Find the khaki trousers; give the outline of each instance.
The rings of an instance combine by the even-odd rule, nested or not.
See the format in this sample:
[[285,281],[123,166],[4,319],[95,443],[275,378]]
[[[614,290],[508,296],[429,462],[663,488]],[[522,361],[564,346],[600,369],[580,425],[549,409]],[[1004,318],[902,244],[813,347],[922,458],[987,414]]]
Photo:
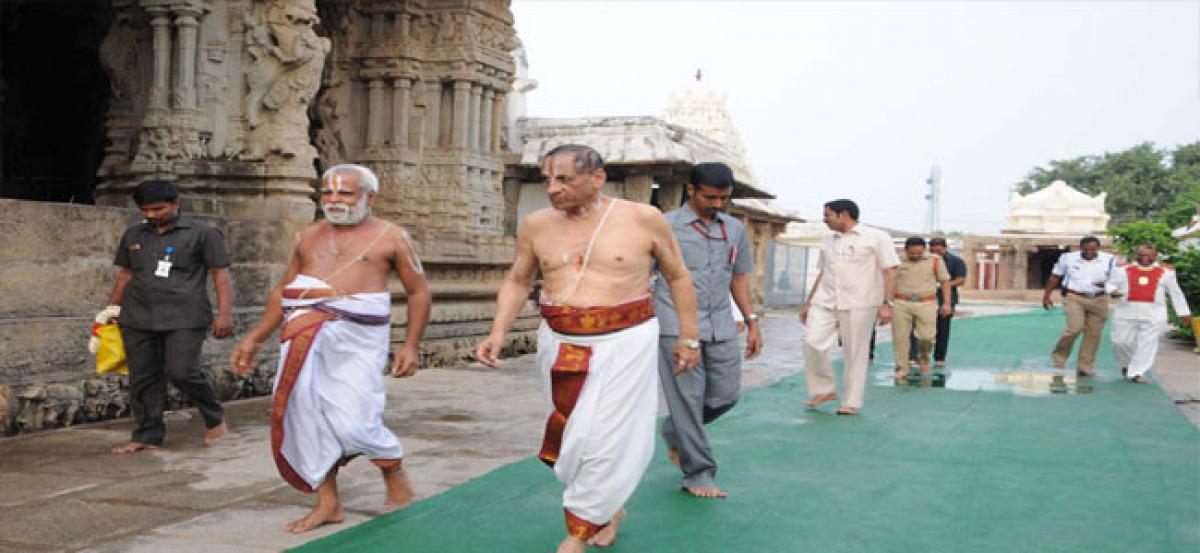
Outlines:
[[1070,355],[1077,336],[1082,332],[1084,336],[1079,352],[1077,366],[1079,371],[1089,374],[1094,373],[1095,358],[1109,312],[1109,299],[1104,295],[1090,298],[1068,293],[1064,298],[1063,309],[1066,314],[1067,324],[1052,353],[1052,358],[1056,367],[1064,367]]
[[929,363],[929,356],[934,344],[936,332],[938,310],[937,301],[914,302],[903,300],[897,300],[893,309],[893,343],[896,367],[903,368],[908,367],[910,354],[910,341],[902,338],[911,334],[915,336],[918,356],[922,362]]
[[810,396],[836,392],[836,378],[832,364],[832,354],[840,337],[843,353],[843,396],[842,405],[856,409],[861,408],[869,360],[869,346],[877,315],[877,307],[846,310],[833,310],[814,305],[809,308],[805,338],[805,361],[807,390]]

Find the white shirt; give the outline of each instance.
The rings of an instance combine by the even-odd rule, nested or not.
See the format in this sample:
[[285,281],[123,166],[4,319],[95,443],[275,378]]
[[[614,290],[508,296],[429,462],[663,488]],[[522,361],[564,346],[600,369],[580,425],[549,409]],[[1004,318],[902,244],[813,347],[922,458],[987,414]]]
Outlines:
[[882,270],[897,267],[900,262],[891,238],[887,233],[860,223],[845,233],[834,233],[826,239],[820,252],[819,268],[820,280],[811,303],[828,309],[843,310],[877,307],[883,303],[884,285]]
[[[1112,271],[1112,277],[1109,281],[1109,289],[1121,293],[1122,297],[1118,299],[1114,313],[1114,319],[1131,320],[1144,320],[1164,323],[1168,321],[1166,298],[1169,294],[1176,315],[1180,317],[1190,316],[1191,312],[1184,295],[1178,284],[1175,271],[1167,268],[1159,280],[1153,303],[1147,302],[1128,302],[1129,285],[1127,272],[1124,267],[1118,267]],[[1157,262],[1150,267],[1157,267]]]
[[1061,255],[1052,270],[1052,275],[1063,278],[1067,289],[1088,294],[1097,294],[1106,292],[1104,286],[1095,286],[1096,282],[1104,283],[1108,281],[1111,275],[1115,273],[1115,260],[1111,253],[1097,252],[1097,256],[1091,260],[1086,260],[1082,258],[1081,252],[1068,252]]

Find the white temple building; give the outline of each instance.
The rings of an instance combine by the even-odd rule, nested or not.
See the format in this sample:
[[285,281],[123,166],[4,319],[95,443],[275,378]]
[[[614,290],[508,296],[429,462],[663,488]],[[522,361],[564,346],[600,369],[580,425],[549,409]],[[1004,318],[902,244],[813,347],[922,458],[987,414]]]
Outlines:
[[1006,226],[1004,232],[1021,233],[1057,233],[1070,234],[1075,233],[1088,234],[1104,232],[1110,219],[1104,208],[1106,193],[1101,193],[1095,196],[1089,196],[1071,187],[1061,180],[1056,180],[1050,186],[1024,196],[1014,191],[1010,199],[1010,210],[1006,218]]

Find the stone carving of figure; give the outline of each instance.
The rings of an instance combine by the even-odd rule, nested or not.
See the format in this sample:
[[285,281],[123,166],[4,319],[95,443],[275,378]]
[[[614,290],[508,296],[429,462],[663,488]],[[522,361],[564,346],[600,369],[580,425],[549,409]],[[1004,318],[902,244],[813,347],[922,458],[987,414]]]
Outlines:
[[246,41],[251,60],[246,69],[246,80],[249,88],[246,98],[246,111],[250,134],[246,159],[265,159],[269,156],[276,156],[308,166],[316,156],[316,151],[308,141],[308,108],[318,89],[325,59],[331,48],[330,40],[317,36],[313,28],[319,20],[313,0],[270,0],[259,22],[248,14]]
[[128,14],[120,14],[114,20],[99,48],[99,59],[110,80],[113,104],[124,104],[132,101],[140,86],[141,79],[138,70],[138,48],[135,35]]
[[327,88],[318,101],[317,108],[317,113],[321,126],[316,135],[317,148],[322,159],[326,166],[343,162],[349,158],[349,150],[345,138],[345,128],[349,115],[350,90],[346,81],[340,78],[329,83]]

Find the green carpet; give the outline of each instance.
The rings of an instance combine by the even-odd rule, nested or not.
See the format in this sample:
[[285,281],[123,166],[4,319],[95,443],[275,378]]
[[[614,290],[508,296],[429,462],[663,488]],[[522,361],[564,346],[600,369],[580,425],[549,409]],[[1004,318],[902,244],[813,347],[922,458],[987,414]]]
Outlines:
[[[1081,551],[1200,551],[1200,435],[1156,385],[1135,385],[1117,380],[1107,339],[1102,345],[1094,391],[1085,395],[1026,396],[1005,392],[869,385],[861,417],[837,417],[831,407],[811,412],[799,405],[805,394],[802,374],[748,393],[736,409],[708,429],[721,469],[719,481],[732,495],[723,501],[693,499],[678,490],[678,475],[660,448],[631,503],[615,552]],[[559,485],[542,463],[532,459],[506,466],[438,496],[307,545],[294,551],[549,552],[564,536]],[[951,380],[955,368],[1007,371],[1048,368],[1050,350],[1063,322],[1061,311],[1027,313],[956,321],[951,348]],[[874,367],[882,383],[891,366],[890,346],[882,345]]]

